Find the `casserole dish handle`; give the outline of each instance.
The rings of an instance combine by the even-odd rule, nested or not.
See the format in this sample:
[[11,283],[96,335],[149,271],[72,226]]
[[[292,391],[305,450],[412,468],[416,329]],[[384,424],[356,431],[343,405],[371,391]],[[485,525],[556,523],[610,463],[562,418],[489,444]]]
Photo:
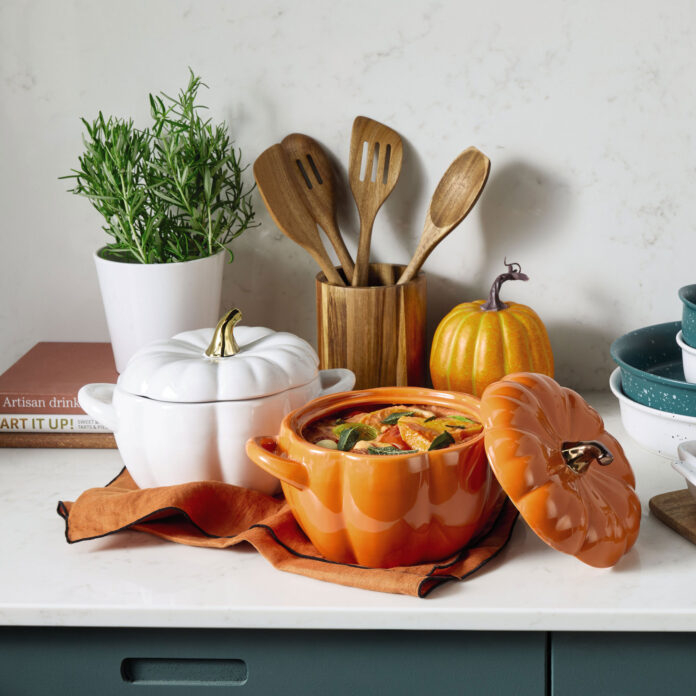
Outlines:
[[346,391],[350,391],[355,386],[355,375],[352,371],[345,368],[333,368],[319,371],[321,387],[320,396]]
[[268,449],[269,445],[278,451],[278,444],[274,437],[254,437],[247,441],[246,452],[251,460],[267,472],[284,482],[300,490],[307,488],[309,484],[309,473],[306,466],[302,463],[283,457]]
[[115,384],[101,383],[92,383],[84,386],[80,389],[77,396],[79,404],[86,413],[115,433],[118,428],[118,418],[112,402],[114,392]]
[[672,467],[688,481],[692,486],[696,486],[696,441],[687,441],[679,444],[678,447],[679,460],[673,461]]

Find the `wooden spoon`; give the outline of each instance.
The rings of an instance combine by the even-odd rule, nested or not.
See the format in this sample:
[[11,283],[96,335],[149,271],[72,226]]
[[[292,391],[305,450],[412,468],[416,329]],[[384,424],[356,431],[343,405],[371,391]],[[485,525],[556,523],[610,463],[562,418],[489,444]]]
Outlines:
[[315,222],[304,203],[304,196],[296,184],[291,172],[291,164],[285,151],[280,144],[275,144],[263,152],[256,160],[253,167],[254,176],[263,201],[275,223],[285,235],[305,249],[315,260],[331,284],[345,286],[344,282],[334,266],[323,245]]
[[314,219],[325,232],[336,252],[346,278],[350,281],[354,271],[353,260],[339,231],[336,219],[336,204],[334,192],[334,182],[332,166],[325,152],[319,144],[309,136],[294,132],[283,139],[281,144],[291,161],[291,171],[299,188],[303,191],[307,208]]
[[358,116],[353,124],[349,161],[349,183],[360,214],[360,234],[358,251],[351,286],[364,286],[368,280],[370,243],[374,220],[379,209],[394,187],[401,171],[403,148],[401,137],[392,129],[378,122],[363,116]]
[[402,274],[397,284],[407,283],[417,274],[424,262],[439,242],[447,236],[466,216],[477,201],[486,183],[490,170],[490,160],[475,147],[470,147],[459,155],[451,164],[441,179],[433,195],[424,227],[418,246],[409,264]]

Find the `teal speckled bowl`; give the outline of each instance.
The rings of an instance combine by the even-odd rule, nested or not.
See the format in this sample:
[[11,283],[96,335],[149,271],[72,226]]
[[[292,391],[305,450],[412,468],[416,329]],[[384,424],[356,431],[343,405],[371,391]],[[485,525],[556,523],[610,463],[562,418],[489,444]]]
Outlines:
[[681,350],[676,342],[676,335],[681,327],[681,322],[676,321],[645,327],[628,333],[615,340],[611,347],[611,356],[621,369],[621,383],[624,394],[635,402],[664,412],[690,416],[696,416],[696,384],[690,384],[685,381],[682,362]]
[[690,346],[696,348],[696,284],[681,287],[678,294],[683,303],[682,324],[683,340]]

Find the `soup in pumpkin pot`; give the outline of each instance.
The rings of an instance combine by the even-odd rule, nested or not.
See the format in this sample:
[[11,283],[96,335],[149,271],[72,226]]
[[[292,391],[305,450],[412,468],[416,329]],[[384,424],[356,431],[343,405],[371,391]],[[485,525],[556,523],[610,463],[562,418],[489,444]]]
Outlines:
[[461,443],[482,431],[481,424],[453,409],[438,406],[408,405],[376,406],[372,405],[333,414],[310,423],[304,429],[302,434],[305,439],[323,448],[375,455],[393,455],[440,449]]

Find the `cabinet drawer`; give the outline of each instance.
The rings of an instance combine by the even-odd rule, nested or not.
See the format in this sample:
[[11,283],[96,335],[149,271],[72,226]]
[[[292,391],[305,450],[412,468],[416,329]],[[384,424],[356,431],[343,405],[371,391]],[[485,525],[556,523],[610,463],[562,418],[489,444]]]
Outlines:
[[685,694],[694,692],[693,678],[696,649],[696,634],[688,633],[559,633],[553,632],[551,640],[551,696],[654,696],[658,694]]
[[3,677],[0,692],[19,696],[27,694],[68,693],[72,696],[126,694],[141,696],[237,693],[241,696],[313,694],[400,694],[446,693],[527,696],[544,694],[546,633],[422,631],[230,630],[45,628],[0,628],[0,663]]

